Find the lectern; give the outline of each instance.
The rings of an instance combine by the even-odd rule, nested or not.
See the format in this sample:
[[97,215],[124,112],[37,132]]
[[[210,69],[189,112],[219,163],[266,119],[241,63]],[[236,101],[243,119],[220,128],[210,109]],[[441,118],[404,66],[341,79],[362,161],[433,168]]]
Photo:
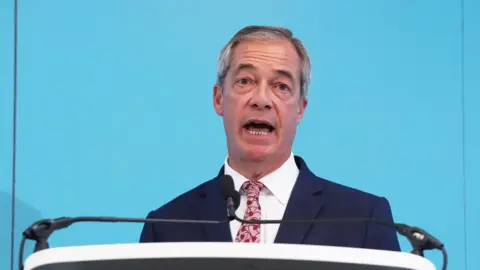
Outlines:
[[286,244],[210,243],[194,242],[196,243],[183,242],[185,243],[147,243],[79,246],[52,248],[40,251],[29,256],[25,262],[24,269],[29,270],[156,270],[204,270],[226,269],[231,270],[250,269],[267,269],[284,270],[288,269],[301,270],[367,270],[436,270],[435,266],[427,259],[410,253],[339,247]]

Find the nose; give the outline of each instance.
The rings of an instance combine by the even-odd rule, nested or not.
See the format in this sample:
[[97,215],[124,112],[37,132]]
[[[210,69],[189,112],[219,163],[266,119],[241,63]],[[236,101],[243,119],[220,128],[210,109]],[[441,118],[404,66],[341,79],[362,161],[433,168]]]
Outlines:
[[266,83],[262,83],[255,89],[254,90],[252,96],[250,100],[250,104],[253,108],[261,110],[266,109],[271,109],[272,107],[272,101],[268,87]]

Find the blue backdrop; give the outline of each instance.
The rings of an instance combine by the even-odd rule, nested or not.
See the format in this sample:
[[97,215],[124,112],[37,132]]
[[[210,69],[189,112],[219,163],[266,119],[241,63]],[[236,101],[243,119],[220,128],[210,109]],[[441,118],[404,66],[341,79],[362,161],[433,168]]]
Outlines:
[[[269,24],[289,27],[304,41],[311,54],[314,71],[309,104],[296,141],[294,152],[304,157],[318,175],[346,185],[387,197],[391,202],[396,221],[423,227],[446,243],[451,269],[480,269],[478,241],[480,222],[480,181],[480,2],[476,0],[458,0],[424,1],[253,1],[132,1],[19,1],[17,154],[16,183],[12,186],[13,61],[13,0],[1,0],[0,9],[0,269],[9,269],[12,251],[16,259],[21,232],[34,220],[69,215],[100,215],[144,217],[148,212],[216,174],[227,154],[221,120],[214,112],[212,102],[212,86],[215,81],[216,61],[220,49],[236,31],[249,24]],[[141,225],[79,224],[51,236],[51,246],[138,242]],[[427,252],[427,256],[440,268],[442,255],[438,252]],[[410,252],[410,246],[402,238],[402,249]],[[13,234],[14,250],[10,247]],[[193,169],[185,170],[186,163]]]

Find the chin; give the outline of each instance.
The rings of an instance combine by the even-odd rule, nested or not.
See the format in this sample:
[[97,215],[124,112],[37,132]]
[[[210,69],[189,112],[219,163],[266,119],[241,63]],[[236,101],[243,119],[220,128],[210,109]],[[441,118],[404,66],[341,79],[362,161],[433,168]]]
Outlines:
[[248,145],[250,146],[246,146],[244,150],[245,156],[251,159],[260,161],[265,159],[272,155],[274,152],[271,146],[264,146],[252,145]]

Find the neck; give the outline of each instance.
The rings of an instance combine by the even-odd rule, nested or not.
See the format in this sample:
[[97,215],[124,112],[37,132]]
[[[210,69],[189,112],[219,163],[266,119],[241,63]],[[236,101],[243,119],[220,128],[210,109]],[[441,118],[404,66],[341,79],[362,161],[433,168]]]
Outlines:
[[230,167],[251,181],[256,181],[281,167],[288,159],[291,155],[291,151],[287,151],[287,152],[274,158],[268,158],[257,160],[241,157],[230,155],[229,156],[227,161]]

